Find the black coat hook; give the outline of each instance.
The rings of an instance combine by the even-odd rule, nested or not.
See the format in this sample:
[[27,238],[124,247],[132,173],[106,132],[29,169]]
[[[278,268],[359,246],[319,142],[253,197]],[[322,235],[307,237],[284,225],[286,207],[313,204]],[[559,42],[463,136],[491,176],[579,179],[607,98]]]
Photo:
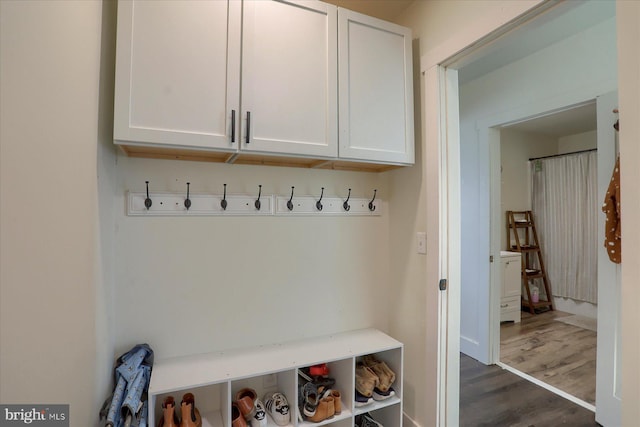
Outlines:
[[222,209],[225,210],[226,210],[228,203],[226,199],[226,188],[227,184],[226,183],[222,185],[224,186],[223,198],[220,203]]
[[261,196],[261,189],[262,185],[259,185],[259,191],[258,198],[255,202],[254,204],[256,209],[259,210],[261,209],[261,204],[260,200]]
[[147,210],[152,206],[152,201],[149,197],[149,181],[145,181],[146,185],[146,198],[144,202],[144,204]]
[[322,203],[321,202],[323,197],[324,187],[321,188],[321,193],[320,198],[316,203],[316,207],[318,211],[322,211],[323,207]]
[[350,210],[350,206],[348,202],[350,198],[351,188],[349,188],[348,196],[347,198],[343,204],[343,208],[345,211],[349,211]]
[[186,198],[184,202],[184,205],[188,211],[191,206],[191,201],[189,198],[189,192],[190,182],[187,182],[187,194]]
[[374,202],[376,197],[377,189],[374,189],[374,194],[372,200],[369,202],[368,207],[371,212],[375,211],[376,207],[373,202]]
[[291,195],[289,200],[287,203],[287,207],[291,212],[293,209],[293,203],[292,201],[294,193],[294,186],[292,186],[291,189]]

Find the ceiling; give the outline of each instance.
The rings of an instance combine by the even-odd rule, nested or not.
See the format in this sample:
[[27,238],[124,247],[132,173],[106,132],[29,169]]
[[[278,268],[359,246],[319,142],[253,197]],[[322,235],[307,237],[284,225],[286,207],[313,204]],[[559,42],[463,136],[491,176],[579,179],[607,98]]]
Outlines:
[[597,123],[596,102],[592,103],[533,119],[517,123],[504,126],[502,127],[512,130],[538,134],[556,138],[592,131],[597,129]]
[[[590,1],[574,0],[560,3],[553,7],[554,13],[544,13],[537,18],[508,32],[482,48],[453,64],[452,67],[458,69],[459,84],[463,85],[488,73],[531,55],[564,39],[577,35],[588,28],[615,17],[615,1]],[[508,129],[543,135],[556,138],[597,130],[596,105],[594,102],[587,105],[583,105],[550,114],[530,120],[504,126]]]
[[451,67],[458,69],[459,84],[462,85],[508,64],[524,58],[569,37],[574,36],[588,28],[615,17],[615,1],[580,1],[576,0],[561,3],[553,7],[553,14],[550,10],[535,19],[508,32],[474,53],[462,59]]
[[384,20],[392,20],[398,16],[412,4],[414,0],[323,0],[324,2],[348,9]]

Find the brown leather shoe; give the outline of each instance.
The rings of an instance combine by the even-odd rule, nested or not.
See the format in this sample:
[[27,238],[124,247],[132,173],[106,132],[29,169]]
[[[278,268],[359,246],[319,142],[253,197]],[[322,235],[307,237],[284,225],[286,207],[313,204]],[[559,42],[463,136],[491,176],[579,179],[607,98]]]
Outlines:
[[193,393],[187,393],[182,397],[181,408],[181,420],[180,427],[202,427],[202,420],[199,411],[195,406],[195,401]]
[[335,414],[340,414],[341,412],[341,395],[339,391],[334,389],[331,391],[331,395],[334,399],[334,402]]
[[247,424],[241,412],[237,403],[238,402],[233,402],[232,405],[232,427],[247,427]]
[[325,420],[335,415],[335,408],[334,399],[332,396],[328,396],[328,397],[321,399],[316,409],[316,413],[312,417],[308,417],[307,420],[313,422],[320,422]]
[[179,423],[177,415],[175,411],[175,401],[172,395],[165,398],[162,404],[162,412],[163,414],[157,427],[178,427]]
[[237,392],[235,396],[235,400],[242,415],[246,420],[250,420],[255,414],[255,401],[257,398],[257,394],[255,390],[250,388],[243,388]]

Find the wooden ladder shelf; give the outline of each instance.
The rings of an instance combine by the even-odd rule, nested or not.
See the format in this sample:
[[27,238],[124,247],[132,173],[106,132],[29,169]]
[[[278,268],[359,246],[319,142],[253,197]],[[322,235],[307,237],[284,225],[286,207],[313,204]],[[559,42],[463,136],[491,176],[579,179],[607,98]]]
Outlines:
[[[549,307],[550,310],[554,310],[551,291],[543,260],[542,253],[540,246],[532,213],[531,211],[507,211],[507,248],[512,251],[520,252],[522,256],[522,264],[521,271],[523,287],[527,297],[526,300],[523,295],[521,302],[523,307],[528,307],[531,314],[535,314],[535,310],[542,308]],[[533,302],[532,294],[530,284],[541,280],[543,284],[544,296],[539,291],[539,298],[538,302]],[[537,266],[533,264],[537,260]]]

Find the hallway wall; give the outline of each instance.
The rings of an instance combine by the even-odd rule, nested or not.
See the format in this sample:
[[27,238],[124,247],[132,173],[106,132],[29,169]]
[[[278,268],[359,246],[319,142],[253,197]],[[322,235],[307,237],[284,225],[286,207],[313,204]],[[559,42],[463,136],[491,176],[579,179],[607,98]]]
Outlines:
[[0,301],[0,401],[4,404],[70,404],[70,426],[83,427],[97,425],[99,407],[110,392],[114,351],[111,307],[113,208],[112,192],[115,157],[111,136],[112,84],[108,75],[113,72],[113,32],[108,31],[108,23],[114,24],[115,3],[94,1],[0,1]]
[[501,250],[509,250],[506,239],[506,210],[519,211],[531,209],[531,178],[529,164],[529,158],[556,154],[558,149],[558,139],[538,134],[503,128],[500,132],[500,143],[501,187],[500,191],[503,222],[500,226],[501,234],[500,244]]

